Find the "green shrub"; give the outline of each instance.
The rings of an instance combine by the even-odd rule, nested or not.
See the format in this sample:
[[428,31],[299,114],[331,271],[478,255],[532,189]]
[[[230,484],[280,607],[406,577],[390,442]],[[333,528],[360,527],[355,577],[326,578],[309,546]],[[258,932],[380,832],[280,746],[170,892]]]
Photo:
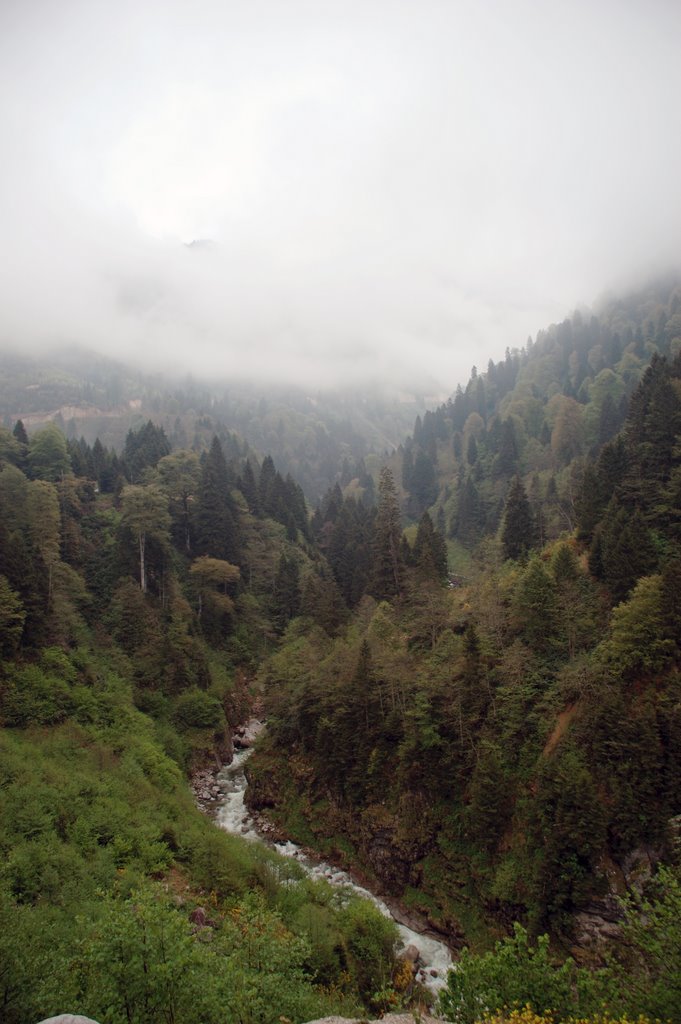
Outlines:
[[196,728],[203,728],[218,729],[225,726],[225,719],[224,712],[220,703],[216,698],[199,689],[190,689],[179,696],[175,702],[173,718],[180,729]]
[[572,1014],[590,1012],[595,1003],[594,988],[595,978],[586,969],[578,968],[570,958],[559,964],[551,958],[548,935],[540,936],[535,945],[531,945],[527,931],[516,922],[513,936],[497,942],[493,951],[478,956],[464,949],[458,962],[449,973],[446,987],[440,995],[439,1010],[453,1024],[472,1024],[486,1015],[512,1005],[527,1006],[540,1013],[551,1009],[559,1021]]

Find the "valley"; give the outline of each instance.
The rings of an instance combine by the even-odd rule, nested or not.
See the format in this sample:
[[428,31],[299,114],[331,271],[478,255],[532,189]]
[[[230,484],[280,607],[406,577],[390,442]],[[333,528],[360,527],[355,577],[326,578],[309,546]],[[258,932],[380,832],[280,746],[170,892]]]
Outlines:
[[[0,435],[0,759],[2,763],[0,903],[5,1019],[12,1024],[49,1014],[58,991],[96,1019],[153,1021],[170,1012],[181,1022],[307,1020],[329,1013],[359,1014],[433,1003],[465,1024],[479,1019],[475,993],[487,984],[500,1003],[528,998],[591,1018],[606,997],[615,1012],[674,1019],[674,987],[661,964],[673,959],[681,763],[680,672],[681,288],[667,279],[552,326],[470,379],[443,404],[420,408],[407,434],[401,410],[379,402],[354,433],[338,416],[342,398],[302,406],[281,394],[230,406],[181,396],[156,379],[153,400],[121,370],[103,438],[77,434],[92,408],[105,409],[92,366],[45,385],[74,407],[70,422],[24,423],[8,412]],[[223,767],[223,832],[194,807],[186,779]],[[268,720],[245,769],[233,742],[256,712]],[[446,952],[430,946],[416,972],[410,948],[440,935],[454,952],[458,969],[446,976]],[[385,907],[434,934],[414,940],[385,917]],[[5,381],[7,409],[27,409],[25,396]],[[265,819],[276,848],[249,841]],[[354,894],[338,893],[339,868],[353,872]],[[641,931],[641,909],[656,926],[654,950]],[[360,900],[364,883],[386,902]],[[533,963],[542,982],[529,991]]]

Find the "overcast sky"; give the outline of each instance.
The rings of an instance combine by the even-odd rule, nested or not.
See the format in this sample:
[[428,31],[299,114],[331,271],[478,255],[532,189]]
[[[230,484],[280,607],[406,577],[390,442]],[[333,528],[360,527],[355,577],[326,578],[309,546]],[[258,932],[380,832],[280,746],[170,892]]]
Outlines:
[[[366,379],[417,380],[426,373],[448,394],[469,372],[609,288],[681,262],[681,3],[676,0],[201,0],[0,0],[0,344],[3,348],[78,343],[167,368],[328,384]],[[211,239],[211,246],[186,247],[194,239]]]

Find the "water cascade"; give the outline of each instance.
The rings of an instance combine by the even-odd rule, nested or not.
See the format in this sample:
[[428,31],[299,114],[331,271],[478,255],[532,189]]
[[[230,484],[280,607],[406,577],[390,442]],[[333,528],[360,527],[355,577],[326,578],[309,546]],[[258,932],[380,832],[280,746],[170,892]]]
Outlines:
[[[216,815],[216,822],[228,832],[268,845],[284,856],[295,860],[314,879],[323,879],[333,886],[348,888],[372,902],[385,916],[394,917],[389,908],[380,898],[355,882],[349,874],[304,852],[300,847],[290,841],[282,843],[272,842],[260,835],[244,801],[247,784],[244,766],[253,749],[249,748],[236,751],[232,764],[222,768],[217,780],[221,793]],[[396,920],[403,948],[416,947],[419,953],[418,966],[418,980],[435,994],[445,985],[447,972],[452,963],[450,950],[444,943],[428,935],[414,931]]]

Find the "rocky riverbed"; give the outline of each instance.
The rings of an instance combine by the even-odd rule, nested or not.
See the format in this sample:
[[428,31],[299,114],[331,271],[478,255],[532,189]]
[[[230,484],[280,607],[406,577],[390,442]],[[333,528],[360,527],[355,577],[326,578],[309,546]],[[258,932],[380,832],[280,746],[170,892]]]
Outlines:
[[447,972],[452,964],[450,948],[426,924],[397,905],[389,905],[341,868],[320,859],[313,851],[305,849],[291,842],[261,813],[255,816],[245,807],[244,796],[247,786],[245,768],[254,740],[263,727],[261,721],[251,721],[235,738],[235,754],[231,764],[194,782],[194,789],[198,804],[215,818],[217,824],[233,834],[269,845],[282,855],[296,860],[310,877],[326,880],[331,885],[349,889],[372,901],[381,912],[395,920],[402,940],[402,956],[411,963],[415,976],[434,995],[445,985]]

